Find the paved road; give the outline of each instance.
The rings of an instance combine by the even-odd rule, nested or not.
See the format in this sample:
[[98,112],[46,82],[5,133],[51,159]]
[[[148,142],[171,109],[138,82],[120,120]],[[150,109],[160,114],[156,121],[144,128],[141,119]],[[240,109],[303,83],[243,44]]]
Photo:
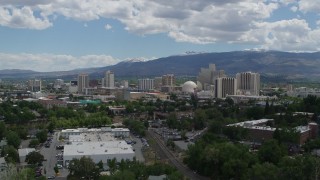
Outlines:
[[130,138],[135,141],[136,141],[136,144],[133,144],[133,148],[135,149],[135,154],[136,160],[141,162],[145,162],[145,161],[142,151],[143,145],[140,139],[135,137],[132,135],[131,134]]
[[[44,174],[46,177],[55,175],[54,169],[56,162],[57,164],[56,154],[62,152],[56,150],[56,146],[60,144],[60,143],[58,140],[58,132],[55,132],[53,136],[52,142],[49,148],[42,147],[40,150],[40,152],[44,157],[48,161],[44,161],[43,165],[43,169],[47,172]],[[66,177],[68,174],[68,170],[66,169],[61,169],[60,168],[59,173],[61,177]]]
[[159,147],[159,148],[167,157],[174,166],[183,174],[188,178],[194,180],[209,180],[209,178],[201,176],[195,173],[193,173],[193,171],[187,167],[181,162],[178,159],[166,146],[162,140],[159,135],[158,135],[151,129],[147,131],[147,134],[151,136],[156,142]]

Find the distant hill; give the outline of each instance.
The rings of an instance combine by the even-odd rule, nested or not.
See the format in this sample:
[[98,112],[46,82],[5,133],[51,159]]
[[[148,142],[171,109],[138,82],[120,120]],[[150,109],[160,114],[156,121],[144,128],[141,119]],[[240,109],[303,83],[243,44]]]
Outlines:
[[16,70],[0,70],[0,78],[11,77],[11,78],[28,77],[56,78],[71,77],[76,77],[77,74],[81,72],[89,73],[93,77],[102,77],[105,71],[110,70],[114,71],[116,77],[128,77],[132,76],[137,77],[151,77],[171,73],[177,76],[186,75],[196,76],[199,72],[201,67],[208,67],[208,64],[212,63],[216,64],[217,69],[221,70],[225,70],[226,74],[231,76],[239,72],[249,71],[258,72],[266,76],[274,77],[279,76],[289,79],[306,78],[311,79],[320,79],[320,52],[310,53],[296,53],[273,51],[235,51],[233,52],[209,53],[190,54],[171,56],[148,61],[124,61],[112,66],[94,68],[80,69],[69,71],[42,73],[32,71]]
[[169,73],[172,73],[178,76],[183,75],[197,75],[199,72],[201,67],[208,67],[208,64],[212,63],[216,64],[217,69],[225,70],[228,75],[234,75],[239,72],[250,71],[257,72],[269,76],[286,76],[290,79],[310,77],[315,78],[320,78],[320,56],[320,52],[312,53],[295,53],[271,51],[262,52],[260,51],[238,51],[234,52],[212,53],[206,53],[165,57],[150,61],[142,62],[122,62],[112,66],[102,68],[94,74],[99,74],[107,70],[113,70],[117,76],[134,76],[141,77],[158,76]]

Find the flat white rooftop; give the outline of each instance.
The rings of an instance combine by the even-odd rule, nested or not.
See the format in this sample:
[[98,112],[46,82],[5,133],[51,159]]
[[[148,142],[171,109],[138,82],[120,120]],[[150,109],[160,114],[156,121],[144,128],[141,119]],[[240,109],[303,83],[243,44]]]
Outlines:
[[35,148],[26,148],[22,149],[18,149],[19,156],[22,157],[20,156],[25,156],[29,154],[31,152],[35,151]]
[[134,154],[134,151],[132,150],[132,146],[127,144],[125,141],[109,141],[107,142],[73,142],[72,144],[64,146],[64,156],[83,156],[104,155],[110,155],[119,154],[117,155],[126,154]]
[[98,132],[100,133],[93,132],[90,132],[86,133],[82,133],[79,135],[70,135],[69,138],[69,142],[99,142],[114,141],[115,139],[113,134],[109,132]]
[[71,129],[67,129],[60,131],[63,133],[69,133],[78,132],[82,133],[91,132],[111,132],[109,131],[114,132],[127,132],[131,131],[127,128],[113,128],[107,127],[104,127],[100,128],[90,128],[92,129],[85,128]]
[[243,126],[241,127],[246,126],[253,126],[258,124],[265,123],[269,121],[273,121],[273,119],[261,119],[257,120],[254,120],[241,122],[227,125],[228,126]]

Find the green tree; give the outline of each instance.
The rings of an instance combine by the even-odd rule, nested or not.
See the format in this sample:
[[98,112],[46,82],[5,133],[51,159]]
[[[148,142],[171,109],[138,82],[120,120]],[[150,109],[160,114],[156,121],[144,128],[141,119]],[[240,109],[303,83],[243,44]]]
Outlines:
[[272,163],[277,164],[284,155],[286,155],[286,150],[284,146],[278,144],[278,141],[274,140],[269,140],[265,142],[264,142],[260,148],[258,154],[258,156],[261,162],[268,162]]
[[72,177],[76,177],[79,178],[83,177],[86,179],[87,179],[91,178],[96,179],[100,176],[99,171],[99,169],[90,157],[84,157],[84,156],[79,159],[74,159],[69,162],[69,167],[68,167],[70,174],[68,174]]
[[42,163],[43,159],[44,161],[44,156],[38,152],[34,151],[26,155],[26,159],[25,161],[29,164],[38,164]]
[[247,118],[252,119],[259,119],[263,118],[264,114],[264,109],[260,107],[254,106],[255,107],[248,108],[247,111]]
[[47,139],[47,130],[43,130],[39,131],[37,134],[36,132],[36,136],[41,143],[45,142]]
[[17,148],[12,147],[14,146],[8,145],[6,146],[4,146],[2,150],[1,155],[3,157],[5,157],[5,160],[10,163],[14,163],[13,164],[17,162],[19,162],[19,155],[16,149]]
[[103,171],[103,163],[101,159],[97,164],[97,165],[101,171],[102,169]]
[[107,164],[108,164],[109,170],[111,174],[115,174],[114,173],[116,170],[116,159],[115,158],[111,160],[109,160]]
[[4,122],[2,121],[0,121],[0,141],[4,136],[5,138],[6,131],[6,127]]
[[203,129],[205,127],[205,123],[207,118],[207,116],[204,110],[200,109],[198,109],[195,111],[195,115],[193,123],[194,123],[194,128],[197,130]]
[[20,146],[21,140],[19,136],[16,132],[12,131],[8,131],[6,134],[6,138],[9,146],[10,145],[11,145],[15,147],[16,148],[18,148]]
[[29,143],[29,147],[31,148],[35,148],[36,146],[40,144],[39,140],[37,139],[32,139]]
[[35,171],[31,168],[25,168],[23,169],[19,172],[16,174],[14,179],[25,180],[31,180],[36,178],[34,178],[35,176]]
[[59,169],[58,166],[56,166],[54,167],[54,171],[57,175],[59,173]]
[[253,166],[249,171],[249,175],[250,179],[255,180],[259,179],[260,180],[278,179],[279,174],[280,172],[278,168],[278,167],[271,163],[265,162],[267,163],[260,164],[258,163],[254,165]]

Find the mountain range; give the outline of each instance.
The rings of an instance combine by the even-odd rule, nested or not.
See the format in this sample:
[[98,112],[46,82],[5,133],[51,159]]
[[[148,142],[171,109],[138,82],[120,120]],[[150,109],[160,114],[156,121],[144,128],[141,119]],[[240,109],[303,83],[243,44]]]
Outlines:
[[106,70],[114,71],[116,77],[136,77],[141,78],[159,76],[166,74],[174,74],[177,76],[196,76],[199,72],[201,68],[207,68],[210,63],[215,63],[218,70],[225,70],[226,74],[232,76],[239,72],[245,72],[247,71],[258,72],[264,76],[278,76],[285,77],[285,79],[304,79],[304,78],[317,80],[320,79],[320,52],[309,53],[305,52],[301,53],[273,51],[235,51],[231,52],[209,53],[191,53],[160,58],[148,61],[123,61],[117,64],[110,66],[94,68],[79,69],[68,71],[46,72],[38,72],[27,70],[0,70],[0,78],[74,78],[80,73],[89,73],[91,77],[103,77]]

